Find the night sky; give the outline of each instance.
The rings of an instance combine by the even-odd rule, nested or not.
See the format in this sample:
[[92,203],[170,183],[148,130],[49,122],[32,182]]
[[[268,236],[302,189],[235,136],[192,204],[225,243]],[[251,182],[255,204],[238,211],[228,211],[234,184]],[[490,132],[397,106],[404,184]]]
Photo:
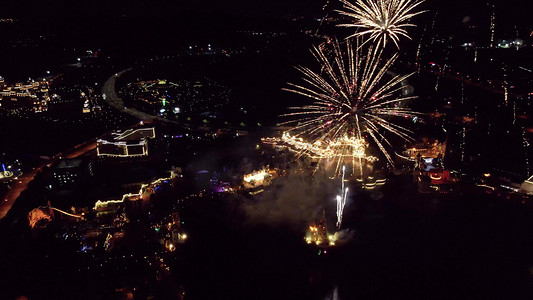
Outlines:
[[[222,1],[209,0],[205,1],[179,1],[163,0],[145,1],[117,0],[113,1],[99,0],[83,0],[77,1],[65,0],[45,1],[31,0],[29,1],[10,1],[2,5],[0,16],[13,16],[25,18],[38,17],[51,19],[59,17],[73,18],[83,16],[109,16],[127,14],[140,16],[167,17],[177,15],[181,12],[214,13],[229,13],[239,15],[251,15],[284,16],[305,14],[320,15],[322,8],[327,1],[323,0],[287,0],[253,1],[238,0]],[[447,1],[429,0],[423,5],[427,9],[433,10],[437,9],[449,15],[452,20],[469,15],[473,16],[484,10],[490,1],[484,0],[453,0]],[[495,0],[498,17],[506,23],[517,24],[524,24],[527,20],[529,2],[517,0]],[[334,4],[337,1],[328,1]]]

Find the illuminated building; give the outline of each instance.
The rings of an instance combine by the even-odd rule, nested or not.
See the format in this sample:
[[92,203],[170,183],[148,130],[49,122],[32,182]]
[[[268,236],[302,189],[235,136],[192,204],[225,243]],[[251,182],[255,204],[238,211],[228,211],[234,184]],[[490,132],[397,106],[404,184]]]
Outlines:
[[274,171],[272,171],[267,168],[262,170],[253,172],[244,176],[243,179],[243,184],[245,188],[252,188],[270,184],[273,177],[277,173]]
[[56,218],[54,211],[58,212],[62,215],[64,215],[75,218],[79,220],[83,220],[84,218],[83,213],[82,215],[78,215],[61,210],[51,206],[50,200],[47,205],[36,208],[32,210],[28,213],[28,221],[29,225],[32,229],[36,227],[44,227],[50,222]]
[[46,226],[47,223],[51,222],[53,217],[53,213],[51,209],[47,207],[40,207],[32,210],[28,213],[28,221],[29,225],[32,229],[36,227]]
[[82,111],[83,113],[87,113],[91,112],[90,106],[89,105],[89,101],[87,97],[84,103]]
[[533,195],[533,176],[532,176],[526,180],[522,183],[520,188],[520,192],[530,195]]
[[123,132],[119,131],[116,131],[105,137],[97,139],[97,153],[98,157],[139,157],[148,156],[148,140],[155,138],[155,128],[142,128],[140,129],[130,129]]
[[48,104],[51,99],[49,95],[49,90],[48,88],[49,84],[46,80],[40,81],[29,80],[27,83],[6,84],[3,77],[0,76],[0,108],[9,111],[14,112],[19,109],[23,109],[27,111],[36,113],[43,112],[48,110]]
[[[167,224],[162,228],[166,229],[167,233],[161,242],[168,251],[175,251],[178,245],[186,242],[188,236],[181,227],[181,223],[178,211],[171,214],[171,220],[166,223],[167,221],[163,221]],[[155,227],[156,231],[158,232],[162,229],[159,227]]]
[[440,142],[437,140],[424,143],[417,144],[403,151],[402,156],[398,155],[401,157],[413,161],[417,159],[417,157],[422,157],[433,158],[444,157],[446,149],[446,142]]
[[263,143],[275,145],[275,146],[286,147],[295,152],[298,153],[304,154],[312,158],[322,159],[323,158],[337,158],[335,157],[360,158],[374,163],[378,158],[371,156],[367,156],[365,153],[368,143],[363,139],[359,139],[352,137],[345,136],[335,140],[326,142],[316,141],[312,143],[306,141],[302,138],[293,136],[287,133],[284,133],[281,138],[263,138],[261,139]]
[[415,162],[414,178],[418,185],[419,192],[424,193],[428,193],[432,191],[447,192],[449,184],[453,183],[455,181],[451,176],[450,172],[443,167],[442,162],[442,157],[440,156],[436,158],[428,157],[423,157],[419,155]]
[[335,170],[336,175],[340,173],[340,166],[346,163],[352,165],[352,170],[358,169],[361,175],[369,170],[373,170],[373,163],[379,159],[373,156],[367,155],[366,151],[368,144],[365,139],[361,138],[350,137],[346,135],[332,140],[318,140],[311,143],[300,137],[293,136],[285,132],[281,138],[270,137],[261,139],[263,144],[269,144],[278,149],[287,149],[295,154],[299,157],[303,156],[312,160],[314,164],[318,165],[322,160],[325,164],[326,168]]
[[437,140],[430,141],[423,143],[417,144],[407,149],[397,156],[406,160],[414,162],[413,180],[418,186],[419,193],[429,193],[433,191],[444,192],[448,192],[450,185],[456,181],[451,175],[450,171],[445,169],[443,161],[446,153],[446,142],[441,143]]
[[99,200],[94,203],[93,211],[101,212],[113,210],[117,210],[123,203],[128,202],[133,203],[139,200],[148,200],[151,194],[155,193],[161,186],[163,184],[168,184],[171,178],[161,178],[146,184],[142,184],[138,192],[139,193],[132,193],[124,194],[121,200],[111,200],[103,201]]
[[83,168],[81,167],[82,161],[81,159],[66,159],[60,161],[55,167],[53,171],[53,176],[55,180],[55,184],[57,184],[60,186],[66,186],[78,183],[81,179],[83,172]]

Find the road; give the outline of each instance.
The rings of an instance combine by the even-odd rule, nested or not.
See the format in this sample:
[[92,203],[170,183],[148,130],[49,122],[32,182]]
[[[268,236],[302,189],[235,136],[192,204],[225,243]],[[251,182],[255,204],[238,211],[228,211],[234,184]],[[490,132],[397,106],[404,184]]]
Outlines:
[[4,195],[0,204],[0,219],[6,215],[22,192],[26,189],[28,185],[41,170],[46,166],[50,166],[59,159],[64,158],[75,158],[95,149],[96,147],[96,143],[95,139],[91,139],[61,153],[55,154],[51,160],[35,168],[31,171],[22,175],[16,180],[12,181],[11,189]]
[[[460,76],[456,74],[432,69],[423,66],[420,70],[425,72],[425,73],[433,75],[438,77],[441,76],[446,79],[458,81],[471,86],[489,91],[495,94],[503,94],[504,92],[503,87],[497,87],[485,84],[481,82],[477,82],[465,77],[462,75]],[[522,97],[525,95],[516,94],[512,94],[513,97]],[[418,70],[415,66],[411,66],[411,69]]]
[[148,122],[156,120],[169,123],[173,123],[178,124],[178,122],[172,121],[162,117],[156,116],[151,115],[138,110],[134,108],[129,108],[125,107],[124,102],[117,94],[115,88],[116,80],[123,74],[132,70],[132,67],[121,71],[111,76],[104,84],[102,91],[103,97],[106,102],[112,107],[122,112],[126,113],[135,117],[139,119],[144,122]]
[[44,165],[34,169],[30,172],[24,174],[16,180],[12,181],[11,188],[6,194],[3,198],[0,204],[0,219],[5,216],[21,193],[23,191],[26,189],[30,181],[32,181],[36,174],[41,170]]

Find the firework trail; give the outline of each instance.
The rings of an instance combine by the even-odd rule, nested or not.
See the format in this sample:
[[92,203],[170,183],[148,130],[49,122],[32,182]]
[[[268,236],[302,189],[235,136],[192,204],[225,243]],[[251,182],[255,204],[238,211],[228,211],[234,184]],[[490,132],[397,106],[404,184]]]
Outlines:
[[[338,158],[337,171],[344,158],[351,158],[355,165],[355,157],[361,162],[364,157],[364,149],[361,155],[361,144],[366,149],[365,134],[371,138],[392,166],[393,162],[385,147],[392,145],[383,133],[388,132],[411,142],[410,130],[390,121],[394,118],[413,118],[419,114],[404,107],[405,102],[417,97],[402,95],[403,88],[402,84],[410,75],[392,75],[388,80],[384,77],[398,56],[395,55],[381,64],[381,54],[383,50],[376,50],[370,47],[364,56],[360,47],[353,47],[348,39],[344,48],[338,41],[333,43],[332,58],[329,60],[324,49],[315,47],[312,52],[323,70],[317,73],[306,67],[296,67],[302,73],[304,85],[290,84],[284,90],[304,96],[312,100],[311,104],[290,108],[293,112],[283,115],[290,117],[290,121],[281,123],[292,127],[289,131],[310,145],[341,145],[328,148],[329,156]],[[308,148],[302,147],[302,153],[305,154]],[[353,142],[346,144],[346,140]]]
[[336,199],[337,203],[337,213],[336,211],[337,217],[337,222],[336,224],[338,229],[340,229],[342,222],[342,216],[344,208],[346,203],[348,191],[349,189],[345,187],[344,183],[345,173],[345,166],[342,167],[341,195],[337,195]]
[[363,36],[367,37],[366,42],[371,41],[385,47],[388,40],[392,41],[399,50],[398,42],[402,36],[411,39],[406,29],[416,25],[408,23],[409,19],[425,11],[414,11],[425,0],[357,0],[353,3],[346,0],[340,0],[343,4],[343,10],[337,10],[337,12],[352,19],[351,23],[337,25],[343,27],[355,27],[355,33],[347,37],[348,38]]

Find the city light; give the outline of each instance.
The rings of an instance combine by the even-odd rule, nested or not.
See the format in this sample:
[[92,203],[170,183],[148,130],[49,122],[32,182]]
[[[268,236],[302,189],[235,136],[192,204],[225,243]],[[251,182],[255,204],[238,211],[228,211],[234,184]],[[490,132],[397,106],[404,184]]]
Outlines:
[[170,181],[170,178],[160,178],[148,184],[142,184],[140,189],[138,193],[129,193],[123,195],[121,200],[111,200],[105,201],[97,200],[93,208],[94,211],[97,211],[101,209],[105,209],[109,206],[115,204],[120,204],[126,201],[136,201],[143,198],[143,193],[147,190],[154,188],[165,182]]
[[116,131],[105,137],[97,139],[97,155],[100,157],[140,157],[148,155],[148,139],[152,139],[155,138],[155,128],[150,128],[130,129],[123,132]]

